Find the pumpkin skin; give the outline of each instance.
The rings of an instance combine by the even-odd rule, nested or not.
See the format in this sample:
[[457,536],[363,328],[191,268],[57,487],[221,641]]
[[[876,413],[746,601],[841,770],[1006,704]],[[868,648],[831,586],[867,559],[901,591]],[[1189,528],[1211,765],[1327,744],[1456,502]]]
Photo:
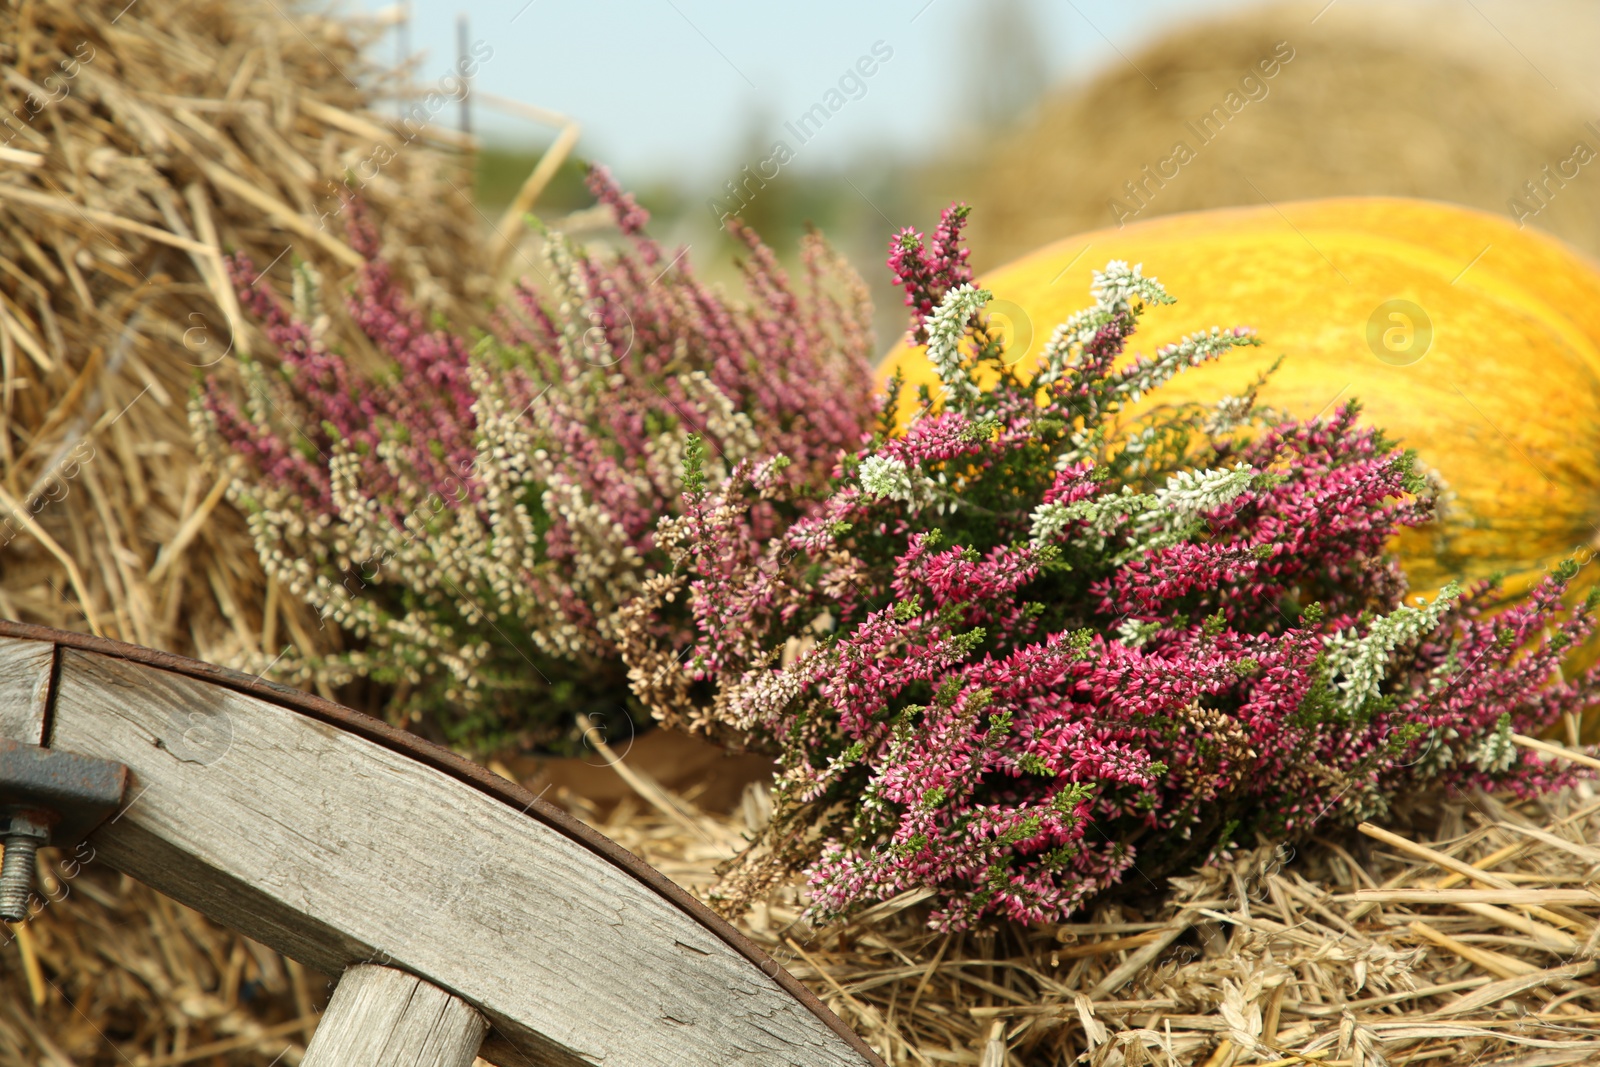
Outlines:
[[[1502,576],[1508,592],[1524,591],[1554,564],[1578,551],[1585,564],[1573,586],[1587,589],[1600,566],[1587,558],[1600,541],[1600,267],[1555,240],[1494,215],[1442,203],[1394,198],[1340,198],[1168,216],[1061,240],[978,279],[995,297],[999,320],[1011,318],[1008,341],[1032,335],[1018,368],[1032,368],[1055,325],[1088,303],[1090,272],[1115,258],[1141,264],[1178,302],[1147,309],[1129,349],[1147,352],[1211,325],[1255,327],[1264,344],[1182,372],[1145,403],[1207,402],[1240,392],[1282,354],[1284,362],[1261,393],[1261,402],[1308,419],[1352,398],[1362,401],[1365,417],[1443,476],[1453,494],[1439,522],[1401,534],[1397,548],[1414,591],[1431,593],[1451,579]],[[899,367],[908,379],[900,415],[909,415],[919,383],[940,388],[923,350],[901,342],[880,366],[880,381]],[[1391,300],[1411,300],[1432,322],[1432,343],[1418,360],[1420,332],[1407,352],[1402,322],[1380,314],[1376,351],[1369,343],[1369,319]]]

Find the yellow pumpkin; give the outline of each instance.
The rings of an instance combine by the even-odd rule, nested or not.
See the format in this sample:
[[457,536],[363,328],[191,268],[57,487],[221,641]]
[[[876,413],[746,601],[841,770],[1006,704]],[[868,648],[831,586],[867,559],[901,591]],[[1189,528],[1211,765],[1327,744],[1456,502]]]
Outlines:
[[[1015,342],[1028,348],[1018,367],[1031,367],[1055,325],[1087,303],[1091,271],[1114,258],[1140,264],[1178,299],[1176,304],[1148,309],[1130,348],[1145,352],[1210,326],[1253,325],[1265,344],[1182,373],[1147,402],[1210,401],[1241,390],[1282,354],[1284,362],[1261,395],[1265,404],[1310,418],[1352,398],[1363,402],[1366,420],[1381,427],[1444,477],[1454,495],[1441,522],[1402,535],[1398,547],[1414,590],[1428,593],[1453,578],[1504,574],[1508,590],[1523,591],[1553,563],[1600,545],[1600,268],[1559,242],[1500,217],[1443,203],[1387,198],[1342,198],[1169,216],[1062,240],[979,279]],[[939,384],[922,351],[902,344],[887,355],[880,372],[905,371],[911,404],[917,383]],[[1576,584],[1591,585],[1600,563],[1588,563]]]

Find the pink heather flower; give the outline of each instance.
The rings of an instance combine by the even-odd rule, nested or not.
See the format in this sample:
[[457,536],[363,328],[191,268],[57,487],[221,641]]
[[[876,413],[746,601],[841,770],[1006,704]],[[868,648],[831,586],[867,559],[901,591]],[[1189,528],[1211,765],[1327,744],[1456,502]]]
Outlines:
[[931,242],[926,242],[923,234],[909,227],[902,229],[891,240],[888,264],[897,285],[904,289],[906,306],[913,309],[912,325],[908,338],[913,344],[926,344],[928,337],[922,320],[932,314],[950,290],[972,282],[973,274],[967,263],[970,251],[962,244],[961,234],[971,210],[966,204],[956,204],[945,210]]
[[[1147,878],[1178,872],[1239,840],[1301,836],[1325,822],[1381,817],[1394,794],[1421,786],[1547,788],[1570,774],[1510,744],[1511,731],[1536,732],[1600,697],[1600,669],[1566,681],[1558,670],[1566,650],[1592,633],[1592,602],[1565,609],[1560,594],[1575,567],[1562,568],[1526,599],[1509,603],[1488,586],[1446,590],[1430,604],[1405,604],[1405,580],[1386,548],[1397,529],[1427,522],[1432,500],[1409,455],[1390,449],[1350,404],[1305,424],[1254,410],[1251,397],[1220,399],[1216,408],[1130,408],[1177,372],[1257,341],[1250,330],[1209,331],[1144,357],[1124,355],[1142,306],[1172,299],[1138,268],[1115,262],[1096,275],[1096,303],[1059,329],[1030,384],[1002,372],[989,392],[947,391],[944,406],[844,457],[821,504],[775,528],[767,525],[774,489],[748,458],[717,486],[695,486],[658,534],[681,576],[661,579],[628,610],[641,624],[623,645],[636,693],[659,717],[773,753],[779,765],[773,826],[732,870],[721,892],[736,909],[790,863],[807,867],[813,916],[827,919],[916,887],[936,890],[933,925],[953,930],[993,918],[1056,922],[1136,869]],[[934,359],[949,376],[971,382],[978,363],[1005,360],[983,322],[938,313],[964,299],[964,258],[947,248],[965,213],[949,212],[931,251],[901,240],[890,259]],[[696,632],[666,636],[660,625],[687,592]]]
[[[480,750],[511,741],[554,743],[571,728],[574,712],[626,704],[620,610],[667,559],[656,543],[658,519],[679,511],[688,441],[705,444],[703,475],[714,485],[746,455],[783,455],[767,472],[784,496],[752,510],[753,536],[766,537],[808,509],[805,496],[824,485],[841,457],[860,445],[872,416],[870,312],[862,283],[817,236],[803,240],[797,286],[750,230],[730,224],[746,249],[746,301],[735,301],[697,279],[685,257],[666,255],[644,231],[649,215],[600,168],[591,170],[589,189],[611,209],[629,247],[612,255],[588,252],[555,233],[546,234],[546,287],[523,283],[494,315],[494,335],[476,341],[424,321],[379,253],[377,235],[355,204],[348,240],[367,260],[345,302],[354,335],[319,325],[316,307],[287,308],[241,257],[231,263],[242,300],[276,350],[277,366],[249,365],[242,394],[212,379],[201,388],[194,414],[199,434],[217,458],[244,457],[232,490],[248,511],[267,572],[354,638],[356,651],[324,661],[287,663],[289,677],[338,681],[364,674],[401,687],[396,716],[420,715],[423,729]],[[653,628],[652,635],[683,640],[686,618]],[[383,365],[359,371],[353,353],[376,350]]]

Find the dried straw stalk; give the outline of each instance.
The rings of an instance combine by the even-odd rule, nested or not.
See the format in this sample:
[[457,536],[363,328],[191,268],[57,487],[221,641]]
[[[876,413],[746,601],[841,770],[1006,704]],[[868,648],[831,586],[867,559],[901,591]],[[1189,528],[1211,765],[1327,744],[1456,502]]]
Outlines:
[[0,1065],[70,1067],[103,1064],[173,1067],[183,1064],[297,1064],[326,1000],[326,982],[259,945],[209,923],[199,915],[121,876],[46,850],[41,889],[53,901],[31,921],[10,929],[0,960]]

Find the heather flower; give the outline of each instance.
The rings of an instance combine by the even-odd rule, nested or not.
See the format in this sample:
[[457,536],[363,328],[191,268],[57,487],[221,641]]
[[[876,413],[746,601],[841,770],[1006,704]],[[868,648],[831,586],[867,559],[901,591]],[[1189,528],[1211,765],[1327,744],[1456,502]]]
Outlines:
[[960,349],[971,316],[987,303],[991,295],[966,283],[948,293],[928,322],[926,330],[928,359],[938,370],[946,395],[969,401],[977,397],[980,390],[968,371]]
[[876,455],[866,458],[861,464],[859,478],[863,492],[871,496],[896,500],[915,507],[926,505],[937,486],[918,469],[915,473],[902,461],[892,456]]
[[1451,584],[1431,602],[1412,606],[1403,605],[1370,621],[1362,632],[1353,627],[1344,632],[1329,634],[1324,638],[1325,664],[1330,674],[1339,676],[1337,705],[1345,715],[1354,716],[1371,701],[1378,699],[1389,661],[1395,649],[1409,645],[1437,629],[1445,612],[1460,596],[1460,587]]
[[[332,334],[315,279],[297,273],[293,308],[282,305],[242,258],[232,262],[236,286],[277,351],[278,367],[247,363],[241,396],[207,380],[192,407],[198,435],[220,466],[239,456],[230,492],[246,511],[266,572],[352,638],[353,651],[317,661],[288,654],[272,668],[281,678],[339,683],[363,675],[396,687],[391,714],[465,747],[482,750],[510,742],[558,744],[578,711],[627,703],[619,611],[667,560],[658,543],[657,520],[679,511],[687,457],[696,456],[695,484],[717,485],[739,462],[772,451],[788,458],[770,472],[785,492],[752,514],[758,532],[792,521],[807,508],[806,493],[824,484],[842,452],[858,447],[871,416],[869,311],[861,282],[815,235],[801,245],[804,284],[795,285],[752,232],[729,223],[746,247],[746,299],[737,302],[695,278],[684,257],[667,255],[644,233],[647,213],[599,168],[590,173],[590,189],[612,209],[628,246],[612,255],[592,252],[547,232],[543,287],[522,283],[494,314],[495,331],[474,341],[422,320],[378,253],[376,236],[354,207],[350,242],[368,258],[346,302],[355,333]],[[659,622],[658,636],[682,640],[685,619]],[[373,350],[382,358],[375,370],[362,357]]]
[[958,203],[945,211],[931,241],[912,228],[904,228],[892,238],[888,264],[896,282],[905,292],[905,304],[913,310],[910,338],[916,343],[925,344],[929,340],[925,320],[944,301],[950,289],[969,284],[973,276],[967,261],[970,251],[962,244],[961,237],[970,208]]
[[[891,382],[879,434],[840,462],[822,503],[783,526],[760,525],[776,489],[756,456],[734,463],[721,483],[694,485],[658,537],[675,564],[623,611],[630,621],[622,646],[636,694],[662,719],[769,752],[778,760],[773,821],[727,872],[719,898],[734,911],[795,869],[808,872],[812,917],[824,920],[917,887],[934,889],[933,925],[953,930],[998,917],[1054,922],[1137,871],[1152,880],[1254,838],[1296,837],[1324,824],[1381,816],[1396,793],[1421,786],[1542,788],[1568,774],[1514,746],[1512,731],[1534,731],[1595,701],[1600,675],[1562,679],[1563,651],[1592,630],[1591,603],[1562,607],[1569,566],[1517,604],[1483,584],[1407,605],[1403,575],[1385,548],[1397,530],[1429,521],[1433,486],[1350,405],[1305,423],[1257,407],[1254,390],[1207,405],[1150,403],[1172,376],[1258,340],[1248,329],[1202,331],[1145,357],[1125,351],[1144,307],[1173,301],[1155,278],[1118,261],[1094,275],[1093,304],[1056,329],[1027,382],[1009,364],[960,256],[901,236],[890,259],[944,388],[906,428],[895,427],[899,385]],[[659,624],[688,599],[694,633],[670,635]]]
[[1255,473],[1245,464],[1236,464],[1233,468],[1201,471],[1185,470],[1176,472],[1167,479],[1166,485],[1155,493],[1158,503],[1169,511],[1181,522],[1198,518],[1202,513],[1214,510],[1233,501],[1250,486]]

